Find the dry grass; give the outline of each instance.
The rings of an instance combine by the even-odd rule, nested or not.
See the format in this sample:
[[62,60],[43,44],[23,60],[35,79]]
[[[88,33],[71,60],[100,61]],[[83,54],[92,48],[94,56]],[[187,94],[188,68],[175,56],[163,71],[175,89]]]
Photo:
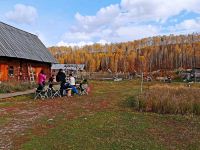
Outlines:
[[10,93],[15,92],[22,91],[35,88],[37,86],[34,84],[32,84],[28,82],[23,82],[25,83],[21,82],[14,81],[12,82],[4,82],[0,84],[0,93]]
[[146,91],[142,94],[138,96],[135,102],[135,108],[141,111],[154,112],[164,114],[191,114],[200,115],[200,88],[194,87],[175,86],[163,85],[155,85],[151,87]]

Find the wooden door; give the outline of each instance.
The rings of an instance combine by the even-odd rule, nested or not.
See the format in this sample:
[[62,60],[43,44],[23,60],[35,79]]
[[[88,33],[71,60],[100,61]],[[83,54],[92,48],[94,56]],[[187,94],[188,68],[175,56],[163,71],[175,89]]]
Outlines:
[[35,71],[36,81],[38,80],[38,76],[42,69],[42,67],[35,67]]
[[7,81],[8,79],[8,65],[4,64],[0,64],[0,81]]

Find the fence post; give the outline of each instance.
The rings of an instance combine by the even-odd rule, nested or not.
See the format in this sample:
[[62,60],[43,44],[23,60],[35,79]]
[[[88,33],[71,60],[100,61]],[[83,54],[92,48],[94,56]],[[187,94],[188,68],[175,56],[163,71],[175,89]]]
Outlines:
[[143,91],[143,71],[142,73],[141,76],[142,74],[141,86],[141,94]]

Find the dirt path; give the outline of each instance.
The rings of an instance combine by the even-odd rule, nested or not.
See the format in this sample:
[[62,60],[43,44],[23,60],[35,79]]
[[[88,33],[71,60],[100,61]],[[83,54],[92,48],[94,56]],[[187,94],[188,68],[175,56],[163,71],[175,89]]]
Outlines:
[[35,89],[30,89],[32,90],[28,90],[21,92],[16,92],[12,93],[0,94],[0,99],[8,98],[18,96],[30,94],[35,92]]
[[16,135],[23,134],[24,131],[32,126],[35,121],[40,118],[45,116],[49,116],[50,119],[52,117],[63,110],[62,109],[63,104],[68,104],[68,106],[70,102],[66,102],[65,100],[48,101],[47,99],[47,101],[43,101],[33,102],[32,103],[28,102],[23,103],[23,106],[20,105],[21,107],[16,106],[3,108],[0,109],[0,116],[6,116],[10,115],[12,116],[12,120],[10,120],[8,124],[6,124],[2,127],[0,129],[1,136],[0,137],[0,149],[4,149],[7,150],[13,148],[13,139]]
[[[29,127],[35,120],[45,115],[44,112],[40,112],[41,108],[33,108],[35,109],[25,110],[25,109],[23,110],[15,109],[15,113],[14,116],[10,122],[4,126],[0,128],[1,137],[0,138],[0,149],[4,149],[7,150],[12,148],[12,139],[15,135],[15,134],[19,133],[23,133],[23,131]],[[5,109],[0,109],[1,112],[5,112],[10,111]],[[47,107],[43,106],[43,110],[47,109],[45,108]]]

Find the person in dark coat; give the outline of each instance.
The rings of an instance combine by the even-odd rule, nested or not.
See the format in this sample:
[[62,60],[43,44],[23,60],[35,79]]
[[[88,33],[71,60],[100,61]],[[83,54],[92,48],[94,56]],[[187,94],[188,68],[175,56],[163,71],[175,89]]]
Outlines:
[[62,97],[63,95],[63,93],[66,81],[66,76],[62,69],[61,68],[56,76],[56,81],[59,82],[60,82],[60,93]]

